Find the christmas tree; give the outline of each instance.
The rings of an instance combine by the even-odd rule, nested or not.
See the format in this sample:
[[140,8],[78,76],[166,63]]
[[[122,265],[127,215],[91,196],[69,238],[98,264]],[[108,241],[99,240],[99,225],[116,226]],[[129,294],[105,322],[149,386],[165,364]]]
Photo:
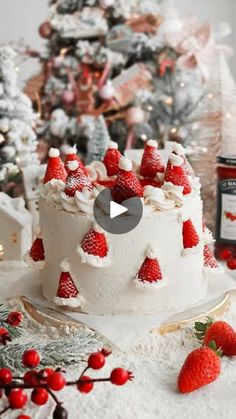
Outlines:
[[2,47],[0,50],[0,188],[10,193],[10,187],[14,186],[14,181],[18,182],[20,178],[20,169],[29,164],[33,164],[38,162],[37,158],[36,149],[37,144],[36,135],[33,129],[35,121],[35,117],[33,112],[32,105],[28,97],[19,90],[17,86],[17,73],[14,64],[15,53],[10,47]]
[[[40,136],[52,146],[60,146],[65,143],[76,144],[79,151],[86,155],[93,139],[88,136],[93,131],[81,121],[83,116],[104,117],[112,140],[119,142],[120,149],[142,146],[144,140],[151,137],[158,138],[163,142],[170,137],[187,136],[188,131],[182,129],[188,122],[196,111],[205,93],[205,85],[202,72],[192,56],[191,66],[185,65],[184,60],[188,53],[184,41],[187,36],[194,38],[201,28],[199,24],[190,20],[180,20],[175,10],[166,2],[147,0],[51,0],[49,18],[39,29],[41,36],[47,40],[47,53],[42,57],[43,65],[43,81],[40,92],[39,108],[42,112],[41,117],[45,121],[40,130]],[[84,118],[90,123],[91,119]]]

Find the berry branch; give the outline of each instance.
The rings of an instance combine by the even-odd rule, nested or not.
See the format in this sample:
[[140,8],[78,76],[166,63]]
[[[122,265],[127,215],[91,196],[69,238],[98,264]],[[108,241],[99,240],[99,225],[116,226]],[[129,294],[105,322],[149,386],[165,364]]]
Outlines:
[[21,323],[23,318],[23,314],[21,312],[15,311],[11,311],[3,306],[4,305],[0,305],[0,345],[4,345],[4,346],[13,339],[20,336],[21,335],[19,327]]
[[[110,382],[115,385],[121,386],[133,379],[132,373],[122,368],[116,368],[112,370],[109,377],[101,378],[92,378],[84,374],[90,369],[95,370],[100,370],[105,365],[107,356],[111,353],[104,349],[100,351],[93,353],[88,357],[87,364],[77,380],[73,381],[66,381],[64,373],[61,367],[56,369],[48,368],[41,370],[37,370],[40,364],[41,360],[39,353],[33,349],[29,349],[24,352],[22,358],[22,364],[28,369],[23,376],[13,376],[12,371],[7,368],[0,368],[0,399],[5,396],[8,401],[8,405],[0,413],[0,417],[10,409],[22,409],[27,405],[28,397],[26,390],[32,390],[30,398],[33,403],[39,406],[45,405],[48,401],[50,397],[56,404],[53,414],[53,419],[64,419],[68,418],[68,413],[61,402],[54,393],[61,390],[65,387],[76,387],[79,392],[87,394],[93,390],[95,383],[102,382]],[[19,415],[17,419],[21,419],[23,415]],[[31,416],[25,416],[29,419]]]

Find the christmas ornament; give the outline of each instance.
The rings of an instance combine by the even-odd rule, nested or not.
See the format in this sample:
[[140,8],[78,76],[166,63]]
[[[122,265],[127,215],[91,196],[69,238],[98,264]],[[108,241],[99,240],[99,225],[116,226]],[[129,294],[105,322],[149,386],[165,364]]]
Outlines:
[[126,114],[126,122],[128,126],[132,126],[138,124],[143,124],[145,120],[145,113],[141,108],[137,107],[130,107]]
[[62,95],[62,99],[61,97],[64,106],[74,105],[73,104],[75,103],[76,97],[76,96],[72,89],[71,91],[70,89],[65,91],[64,91]]
[[42,23],[39,28],[39,33],[42,37],[46,39],[50,39],[53,33],[53,29],[50,22],[49,21],[45,21],[47,22]]
[[[24,377],[14,377],[11,370],[4,368],[0,369],[0,390],[1,398],[4,394],[8,402],[7,406],[0,412],[0,416],[11,409],[21,409],[26,407],[29,399],[37,406],[42,406],[46,404],[50,398],[56,403],[53,413],[53,419],[66,419],[68,414],[62,403],[54,393],[60,391],[66,387],[75,387],[81,393],[87,394],[92,391],[98,382],[110,382],[115,385],[122,386],[133,379],[132,373],[122,368],[116,368],[111,371],[110,376],[103,378],[92,378],[84,373],[91,368],[94,370],[100,369],[105,365],[106,357],[111,353],[103,348],[101,351],[91,354],[88,358],[86,367],[77,380],[68,382],[60,367],[55,370],[48,368],[41,370],[34,370],[32,375],[32,370],[26,372]],[[31,349],[23,353],[22,360],[24,366],[28,365],[32,366],[32,361],[39,366],[39,362],[40,357],[38,353],[35,349]],[[24,380],[26,376],[30,377],[31,374],[31,379]],[[20,415],[24,417],[26,415]]]
[[115,0],[99,0],[99,6],[104,9],[106,9],[110,7],[114,4]]
[[115,90],[113,86],[111,81],[107,81],[107,82],[99,91],[99,96],[104,100],[110,100],[114,97],[115,93]]

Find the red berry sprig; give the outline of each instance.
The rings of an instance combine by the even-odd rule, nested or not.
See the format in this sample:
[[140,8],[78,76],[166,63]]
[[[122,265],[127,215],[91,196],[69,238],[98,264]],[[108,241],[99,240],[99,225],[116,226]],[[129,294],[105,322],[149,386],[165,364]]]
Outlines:
[[[67,381],[65,376],[61,368],[54,369],[50,368],[46,368],[39,370],[35,369],[40,366],[41,357],[37,350],[33,349],[28,349],[23,353],[22,360],[24,367],[29,368],[22,377],[14,377],[12,371],[7,368],[0,369],[0,400],[4,395],[8,400],[8,406],[0,413],[0,417],[4,413],[11,409],[20,409],[25,408],[30,399],[35,405],[40,406],[45,405],[51,397],[56,404],[53,414],[53,419],[68,419],[68,413],[59,400],[54,392],[60,391],[66,386],[73,386],[77,388],[80,393],[88,394],[94,389],[95,383],[108,381],[115,385],[121,386],[133,379],[132,373],[122,368],[116,368],[112,370],[109,377],[101,378],[93,378],[86,374],[89,369],[94,370],[98,370],[104,367],[107,357],[111,352],[104,349],[89,355],[86,366],[79,377],[76,381]],[[24,414],[20,414],[17,419],[32,419]],[[32,393],[28,394],[29,390]]]
[[6,318],[1,318],[1,311],[0,314],[0,345],[5,345],[12,340],[13,336],[13,329],[11,328],[17,328],[19,327],[21,323],[23,318],[23,314],[21,312],[15,311],[11,311]]

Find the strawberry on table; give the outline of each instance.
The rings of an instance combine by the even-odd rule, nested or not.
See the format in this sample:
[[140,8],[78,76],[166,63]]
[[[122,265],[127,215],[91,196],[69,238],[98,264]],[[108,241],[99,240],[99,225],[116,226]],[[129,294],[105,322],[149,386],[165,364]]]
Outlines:
[[196,322],[195,324],[196,336],[205,346],[209,346],[213,341],[217,349],[221,349],[223,355],[230,356],[236,356],[236,333],[234,329],[225,321],[215,321],[208,317],[206,323]]
[[216,353],[209,347],[201,347],[191,352],[187,357],[180,371],[177,384],[179,392],[184,393],[189,393],[198,389],[216,380],[220,374],[221,368],[221,361],[220,356]]

